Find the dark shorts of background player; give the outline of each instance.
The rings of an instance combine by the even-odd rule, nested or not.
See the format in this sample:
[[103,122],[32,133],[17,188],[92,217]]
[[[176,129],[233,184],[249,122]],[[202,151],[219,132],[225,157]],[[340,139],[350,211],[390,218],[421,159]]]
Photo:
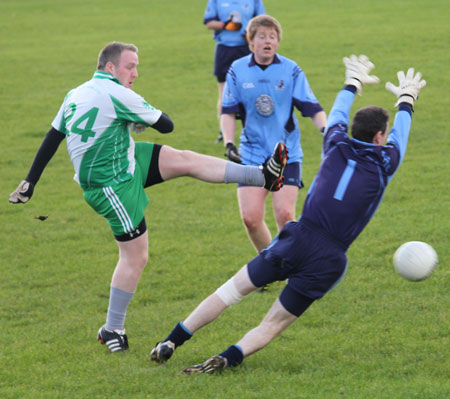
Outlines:
[[227,72],[233,61],[249,54],[250,52],[248,45],[239,46],[233,47],[229,47],[218,43],[215,50],[214,69],[214,74],[217,78],[217,82],[221,83],[225,82]]
[[[147,170],[147,176],[144,184],[144,188],[163,182],[159,169],[159,157],[162,146],[158,144],[154,144],[152,149],[150,143],[136,143],[135,152],[136,150],[136,161],[142,170]],[[133,240],[145,233],[147,229],[146,222],[144,217],[136,229],[131,232],[119,236],[115,236],[116,240],[121,242]]]
[[346,247],[310,221],[302,218],[297,222],[289,222],[267,248],[262,251],[258,256],[248,263],[248,271],[250,279],[255,286],[261,287],[272,282],[288,280],[287,284],[281,293],[279,299],[284,308],[296,316],[300,316],[314,300],[319,299],[339,283],[344,276],[347,269]]
[[[295,163],[287,164],[283,172],[284,180],[283,184],[287,186],[289,185],[294,186],[296,186],[303,189],[304,185],[301,179],[301,163],[299,162],[293,162]],[[245,187],[248,185],[243,184],[239,184],[236,186],[241,187]]]

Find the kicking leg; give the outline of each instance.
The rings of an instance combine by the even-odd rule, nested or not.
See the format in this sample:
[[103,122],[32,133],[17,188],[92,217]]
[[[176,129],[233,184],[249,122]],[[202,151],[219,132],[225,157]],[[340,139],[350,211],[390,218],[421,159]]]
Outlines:
[[285,165],[287,164],[288,156],[286,148],[283,143],[278,143],[271,157],[263,167],[240,165],[214,157],[185,150],[177,150],[168,146],[162,146],[159,156],[159,171],[163,180],[169,180],[177,177],[186,176],[192,177],[206,182],[217,183],[240,183],[255,186],[264,187],[272,191],[278,191],[282,185],[282,176]]
[[200,154],[186,150],[177,150],[164,144],[161,149],[159,157],[159,167],[161,176],[164,181],[183,176],[187,176],[199,179],[207,182],[218,183],[224,182],[227,161],[207,155]]

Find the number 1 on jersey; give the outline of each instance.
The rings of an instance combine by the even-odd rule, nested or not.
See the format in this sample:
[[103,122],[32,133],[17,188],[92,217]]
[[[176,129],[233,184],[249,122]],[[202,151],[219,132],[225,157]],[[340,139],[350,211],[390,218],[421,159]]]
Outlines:
[[334,194],[334,198],[341,201],[342,200],[344,196],[351,179],[355,169],[357,162],[353,160],[349,159],[348,159],[346,168],[345,169],[342,175],[335,192]]

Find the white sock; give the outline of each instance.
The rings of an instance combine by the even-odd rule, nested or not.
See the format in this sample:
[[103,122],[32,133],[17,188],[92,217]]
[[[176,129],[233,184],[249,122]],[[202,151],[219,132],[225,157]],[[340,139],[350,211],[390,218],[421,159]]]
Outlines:
[[116,330],[120,330],[124,329],[124,325],[126,314],[127,309],[130,302],[135,292],[129,292],[116,288],[111,285],[110,292],[110,296],[106,322],[105,328],[110,331]]
[[228,162],[226,167],[224,183],[235,183],[246,184],[246,185],[262,187],[265,183],[263,174],[260,168],[256,166],[251,166],[238,164],[233,162]]

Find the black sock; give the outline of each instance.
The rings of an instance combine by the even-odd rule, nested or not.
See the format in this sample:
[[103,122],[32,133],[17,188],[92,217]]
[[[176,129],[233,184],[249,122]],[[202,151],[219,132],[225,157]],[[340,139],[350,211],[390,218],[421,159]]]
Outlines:
[[219,355],[222,356],[226,358],[227,360],[228,367],[233,367],[237,366],[242,363],[242,362],[244,358],[242,351],[240,347],[236,345],[233,345]]
[[164,341],[168,341],[169,340],[174,343],[176,347],[180,346],[186,341],[190,339],[193,335],[183,324],[182,322],[179,322]]

